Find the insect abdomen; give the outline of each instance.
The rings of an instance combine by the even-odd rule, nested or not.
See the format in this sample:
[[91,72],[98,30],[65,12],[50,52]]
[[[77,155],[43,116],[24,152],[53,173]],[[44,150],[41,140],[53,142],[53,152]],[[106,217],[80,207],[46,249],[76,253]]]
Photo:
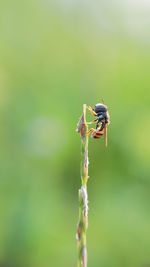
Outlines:
[[96,132],[92,134],[93,139],[94,138],[98,138],[97,139],[102,137],[104,133],[102,132]]

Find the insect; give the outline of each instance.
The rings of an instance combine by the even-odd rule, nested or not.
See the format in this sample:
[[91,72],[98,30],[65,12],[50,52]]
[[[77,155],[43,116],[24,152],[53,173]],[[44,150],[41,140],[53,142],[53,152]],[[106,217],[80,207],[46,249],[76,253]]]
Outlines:
[[107,148],[107,126],[109,125],[110,121],[110,115],[109,117],[108,109],[106,105],[104,105],[104,101],[102,98],[102,103],[100,103],[96,104],[94,108],[88,107],[87,105],[87,108],[90,112],[91,110],[92,115],[97,117],[98,118],[93,121],[89,122],[86,124],[91,124],[96,123],[96,129],[92,128],[86,133],[89,135],[91,134],[91,137],[96,139],[101,138],[105,133],[105,144]]

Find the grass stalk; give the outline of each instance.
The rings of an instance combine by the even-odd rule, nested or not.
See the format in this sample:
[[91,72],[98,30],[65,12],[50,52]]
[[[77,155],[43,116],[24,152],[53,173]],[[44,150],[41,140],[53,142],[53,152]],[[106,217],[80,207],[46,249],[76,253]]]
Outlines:
[[84,104],[83,107],[83,113],[78,124],[78,126],[77,131],[81,133],[81,189],[79,189],[79,219],[77,229],[78,250],[78,267],[87,267],[87,252],[86,235],[88,224],[88,195],[87,191],[88,171],[88,134],[87,136],[88,126],[86,120],[86,104]]

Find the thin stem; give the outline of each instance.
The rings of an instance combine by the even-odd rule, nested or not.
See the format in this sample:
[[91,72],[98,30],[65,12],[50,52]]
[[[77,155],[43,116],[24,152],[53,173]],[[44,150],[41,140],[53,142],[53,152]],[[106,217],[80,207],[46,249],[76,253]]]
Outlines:
[[86,106],[84,103],[83,108],[83,115],[82,115],[78,124],[78,128],[77,131],[81,133],[81,185],[81,189],[79,189],[79,219],[77,231],[78,249],[78,267],[87,267],[87,250],[86,239],[86,235],[88,224],[88,197],[87,190],[88,170],[88,136],[87,134],[88,130],[88,126],[86,120]]

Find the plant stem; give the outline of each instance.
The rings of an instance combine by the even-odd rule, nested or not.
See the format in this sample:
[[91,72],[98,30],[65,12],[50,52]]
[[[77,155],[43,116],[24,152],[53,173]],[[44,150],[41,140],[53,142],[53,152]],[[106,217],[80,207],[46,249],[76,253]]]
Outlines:
[[81,133],[81,185],[81,189],[79,189],[79,219],[77,231],[78,249],[78,267],[87,267],[87,252],[86,239],[86,235],[88,224],[88,197],[87,190],[88,170],[88,134],[87,136],[88,126],[86,120],[86,104],[84,104],[83,107],[83,115],[82,115],[78,124],[78,128],[77,131]]

